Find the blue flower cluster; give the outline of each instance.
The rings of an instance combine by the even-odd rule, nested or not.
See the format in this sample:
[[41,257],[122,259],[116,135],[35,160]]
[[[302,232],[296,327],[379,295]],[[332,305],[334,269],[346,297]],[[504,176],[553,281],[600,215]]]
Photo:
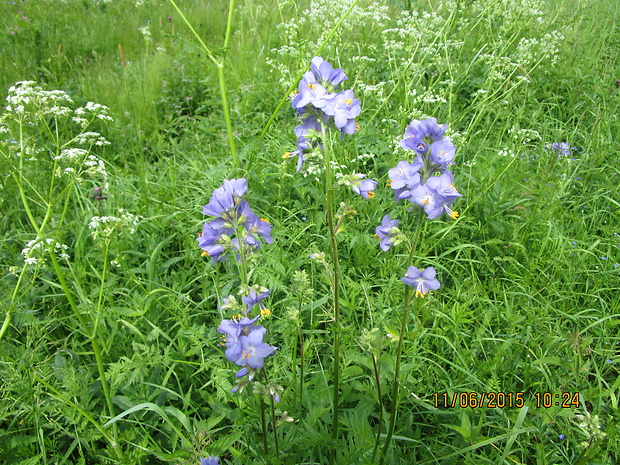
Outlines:
[[298,85],[298,91],[292,100],[292,107],[302,116],[302,123],[295,127],[295,132],[297,139],[297,151],[285,154],[285,157],[298,156],[297,171],[300,170],[305,160],[304,153],[321,146],[320,135],[322,131],[322,125],[327,126],[331,120],[342,135],[355,133],[357,129],[355,118],[361,113],[361,102],[354,97],[352,90],[339,91],[340,84],[348,78],[341,68],[336,69],[328,62],[317,56],[311,60],[311,70],[304,74]]
[[[248,382],[253,380],[257,371],[263,368],[265,358],[275,353],[278,348],[263,342],[266,331],[265,327],[256,323],[259,319],[270,315],[271,313],[261,301],[270,296],[270,290],[257,286],[242,288],[242,305],[238,303],[233,295],[223,299],[221,310],[235,313],[235,317],[221,321],[218,330],[222,335],[220,345],[226,347],[225,354],[228,360],[242,367],[236,374],[237,379],[248,375],[247,381],[241,379],[232,391],[235,392],[243,388]],[[274,399],[279,402],[279,394],[278,389],[272,389]],[[254,318],[250,317],[254,307],[258,307],[259,312]]]
[[450,138],[444,135],[447,129],[447,125],[439,125],[434,117],[424,120],[413,120],[407,127],[400,145],[405,149],[414,151],[416,155],[414,162],[400,161],[395,168],[389,170],[390,185],[394,191],[396,201],[406,199],[412,203],[423,208],[429,219],[436,219],[445,212],[452,218],[458,218],[458,212],[449,209],[455,199],[461,196],[454,185],[454,175],[449,169],[455,156],[456,149]]
[[202,255],[211,257],[213,263],[226,260],[225,254],[227,250],[233,250],[239,262],[241,253],[259,249],[261,244],[257,237],[261,237],[268,244],[272,243],[271,232],[271,226],[267,220],[259,218],[251,209],[247,201],[243,198],[247,190],[247,179],[239,179],[225,180],[222,186],[214,191],[208,204],[203,207],[203,213],[216,218],[205,223],[201,234],[198,238],[198,245],[204,251]]

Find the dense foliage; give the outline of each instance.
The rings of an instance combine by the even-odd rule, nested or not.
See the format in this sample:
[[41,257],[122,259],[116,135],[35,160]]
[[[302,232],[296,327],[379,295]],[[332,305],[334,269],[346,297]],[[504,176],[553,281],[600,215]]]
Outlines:
[[303,1],[261,0],[206,2],[150,0],[1,0],[0,11],[0,169],[0,462],[7,464],[214,463],[227,464],[390,464],[616,464],[620,459],[620,292],[620,118],[620,5],[606,0],[553,0]]

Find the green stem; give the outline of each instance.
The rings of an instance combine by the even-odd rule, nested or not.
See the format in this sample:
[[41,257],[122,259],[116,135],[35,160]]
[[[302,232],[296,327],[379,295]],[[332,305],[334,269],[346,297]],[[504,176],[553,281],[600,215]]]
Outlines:
[[261,420],[262,428],[263,442],[265,455],[268,455],[267,428],[265,414],[265,404],[261,394],[260,401],[260,406]]
[[13,310],[12,308],[9,308],[6,312],[5,318],[2,326],[0,329],[0,341],[1,341],[3,337],[11,323],[12,320]]
[[[276,421],[275,408],[274,401],[272,396],[270,396],[270,407],[272,426],[273,433],[274,439],[274,444],[276,453],[276,457],[279,457],[279,447],[277,434],[276,427]],[[267,373],[265,369],[266,368],[262,368],[263,375],[267,388],[269,385],[269,381]]]
[[239,159],[236,150],[233,133],[232,123],[230,115],[229,103],[227,95],[227,91],[224,73],[224,65],[223,62],[217,65],[218,78],[219,82],[220,94],[226,127],[229,146],[232,157],[236,167],[241,170],[240,160]]
[[[95,320],[93,331],[89,339],[91,343],[95,357],[100,380],[106,401],[110,417],[112,418],[115,416],[113,404],[110,392],[110,388],[105,376],[105,371],[101,349],[97,338],[98,334],[97,327],[97,320]],[[62,289],[69,302],[70,305],[80,324],[83,329],[87,327],[85,321],[78,308],[71,292],[67,285],[64,275],[53,250],[50,250],[49,253],[52,264]],[[119,458],[123,459],[123,452],[116,440],[118,433],[116,423],[113,426],[114,442],[114,448]],[[102,275],[102,280],[105,278]]]
[[[229,103],[224,73],[224,68],[225,56],[218,60],[176,4],[174,0],[169,0],[172,5],[181,17],[201,46],[210,60],[216,65],[220,91],[220,96],[227,130],[228,140],[231,155],[237,168],[241,169],[240,163],[237,153],[233,135],[233,129],[230,114]],[[228,48],[232,29],[232,22],[234,11],[235,0],[230,0],[226,31],[224,42],[224,49]]]
[[[411,301],[411,286],[405,285],[404,298],[404,309],[401,322],[401,326],[398,343],[392,391],[392,404],[390,422],[386,439],[379,465],[384,463],[388,449],[389,449],[395,426],[397,411],[399,400],[399,377],[403,343],[409,316],[409,309]],[[420,209],[418,213],[417,224],[413,242],[410,244],[407,265],[407,270],[411,265],[413,260],[413,256],[417,246],[424,218],[424,211]]]
[[110,437],[102,426],[91,416],[78,405],[66,397],[43,379],[35,373],[34,376],[37,380],[51,391],[54,395],[50,397],[54,397],[58,400],[65,403],[74,409],[78,412],[100,432],[101,434],[116,451],[118,445],[116,442],[115,438]]
[[[334,314],[334,380],[333,403],[332,438],[334,441],[338,438],[339,416],[339,361],[340,357],[339,348],[341,327],[340,326],[339,271],[338,251],[337,244],[336,231],[334,223],[333,206],[333,192],[329,141],[327,138],[327,130],[325,124],[321,123],[322,139],[324,148],[323,153],[325,164],[325,188],[327,216],[332,255],[332,259],[334,270],[334,274],[332,283]],[[330,464],[334,463],[336,450],[332,449],[330,453]]]
[[383,408],[381,391],[380,382],[380,377],[376,358],[374,353],[371,353],[377,390],[378,399],[379,403],[379,417],[377,435],[373,452],[372,456],[371,463],[374,463],[380,440],[380,433],[382,425],[383,417]]

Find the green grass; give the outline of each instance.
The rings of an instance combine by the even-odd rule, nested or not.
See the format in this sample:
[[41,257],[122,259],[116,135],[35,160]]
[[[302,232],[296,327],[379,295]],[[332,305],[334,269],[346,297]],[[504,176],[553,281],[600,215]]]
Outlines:
[[[335,449],[335,464],[370,464],[378,430],[381,450],[389,424],[407,253],[404,247],[381,252],[372,233],[386,213],[401,220],[401,230],[412,236],[416,220],[387,188],[388,170],[410,155],[397,145],[408,122],[430,116],[447,125],[458,150],[453,171],[462,198],[454,204],[461,217],[425,222],[414,262],[419,267],[435,266],[442,287],[429,298],[415,300],[403,347],[398,418],[385,464],[616,464],[620,458],[618,432],[620,385],[620,168],[617,136],[620,132],[618,6],[605,0],[504,0],[491,7],[481,0],[359,2],[320,55],[348,73],[346,84],[363,103],[359,132],[333,145],[333,154],[346,168],[344,173],[363,172],[380,183],[370,201],[338,189],[334,205],[344,202],[355,211],[337,237],[341,271],[340,426],[338,438],[332,438],[333,360],[332,290],[324,267],[308,255],[330,249],[321,175],[299,173],[281,154],[294,150],[296,118],[288,102],[260,136],[277,106],[348,6],[331,2],[237,1],[229,49],[222,50],[228,9],[226,2],[179,1],[178,5],[224,67],[240,169],[231,157],[215,68],[168,2],[17,0],[0,4],[0,97],[17,81],[33,80],[45,90],[63,89],[73,100],[72,109],[94,102],[108,106],[113,122],[95,120],[88,130],[99,131],[111,145],[86,147],[106,164],[108,199],[97,202],[87,197],[102,176],[88,175],[83,183],[52,176],[61,146],[80,131],[76,124],[48,116],[23,129],[23,143],[42,150],[32,162],[20,156],[19,124],[7,123],[11,131],[0,133],[0,296],[2,321],[10,321],[0,340],[0,462],[8,464],[193,463],[214,453],[223,463],[324,464]],[[263,450],[260,398],[251,391],[231,393],[238,367],[227,361],[218,344],[222,297],[237,293],[242,277],[232,262],[212,265],[195,244],[205,218],[200,210],[224,179],[247,177],[249,202],[272,225],[274,244],[261,247],[250,281],[270,289],[267,341],[280,349],[265,361],[270,380],[284,388],[275,416],[293,417],[276,427],[280,454],[275,453],[271,416],[267,407],[268,451]],[[37,235],[22,198],[47,236],[68,247],[69,259],[26,267],[22,251]],[[524,393],[524,407],[444,407],[442,393]],[[119,223],[108,242],[93,237],[89,224],[93,216],[121,216],[120,209],[140,217],[134,233]],[[579,393],[579,406],[537,406],[535,394]],[[550,144],[564,141],[576,148],[569,157],[557,157]],[[373,357],[380,377],[378,396]],[[148,25],[151,42],[139,31]]]

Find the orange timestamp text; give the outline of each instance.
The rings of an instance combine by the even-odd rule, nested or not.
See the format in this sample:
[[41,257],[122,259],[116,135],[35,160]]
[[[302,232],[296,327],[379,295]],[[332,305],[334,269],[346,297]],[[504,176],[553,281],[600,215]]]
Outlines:
[[[524,406],[526,401],[526,393],[522,392],[455,392],[451,394],[445,392],[441,393],[436,392],[432,394],[434,404],[435,408],[453,408],[457,407],[466,408],[520,408]],[[554,406],[564,408],[578,408],[580,405],[580,398],[579,393],[560,392],[560,393],[543,392],[530,395],[536,408],[550,408]]]

